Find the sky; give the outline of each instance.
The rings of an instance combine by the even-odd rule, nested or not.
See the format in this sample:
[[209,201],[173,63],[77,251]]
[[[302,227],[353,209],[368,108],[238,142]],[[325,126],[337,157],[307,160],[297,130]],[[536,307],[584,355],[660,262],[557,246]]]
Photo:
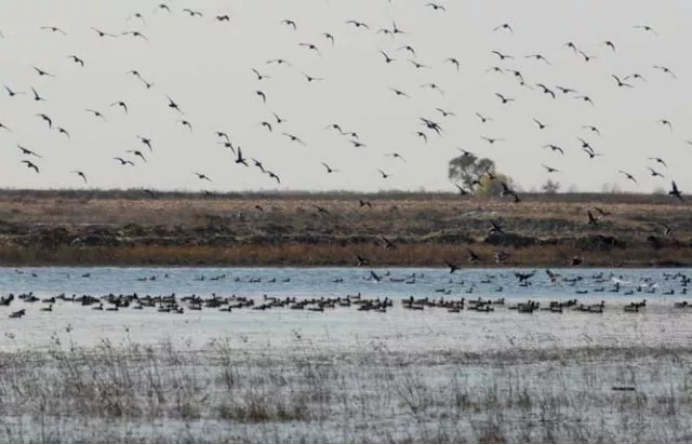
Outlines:
[[[562,183],[563,190],[598,191],[609,188],[646,193],[669,188],[673,178],[683,191],[692,189],[692,175],[686,174],[692,158],[689,99],[692,87],[687,45],[692,39],[692,3],[684,0],[654,2],[607,0],[503,0],[477,1],[436,0],[445,10],[436,11],[423,0],[170,0],[170,13],[156,8],[160,2],[144,0],[26,0],[0,2],[0,83],[27,94],[11,97],[0,90],[0,122],[12,131],[0,131],[0,188],[137,188],[227,191],[258,190],[455,191],[447,176],[448,162],[463,149],[494,160],[499,171],[512,177],[521,190],[538,190],[549,178]],[[248,168],[234,162],[235,156],[215,134],[223,130],[248,159]],[[358,134],[362,147],[355,147],[347,137],[325,127],[333,123]],[[556,90],[559,84],[592,98],[593,106]],[[420,117],[436,121],[443,129],[441,136],[425,128]],[[601,156],[590,160],[577,137],[583,137]],[[618,87],[614,74],[622,79],[637,72],[646,80],[626,79],[633,87]],[[253,165],[252,157],[281,178],[280,184]],[[591,57],[590,61],[563,45],[569,40]],[[377,30],[394,26],[405,32],[392,37]],[[153,153],[139,142],[138,134],[152,139]],[[180,105],[183,115],[168,107],[167,95]],[[371,30],[353,28],[348,19],[367,23]],[[37,153],[41,158],[23,155],[17,143]],[[563,147],[564,155],[542,147],[548,143]],[[266,63],[276,58],[287,59],[291,67]],[[20,161],[27,159],[39,166],[38,174]],[[543,93],[537,83],[544,83],[558,98]],[[127,73],[136,69],[151,87]],[[676,77],[653,68],[654,64],[670,68]],[[115,156],[134,161],[135,165],[121,166]],[[118,36],[100,38],[92,27]],[[491,50],[514,56],[502,62]],[[639,183],[629,182],[619,169],[634,175]],[[148,40],[121,33],[139,30]],[[602,135],[589,132],[584,125],[597,125]],[[404,90],[410,97],[396,97],[391,88]],[[31,87],[47,100],[34,102]],[[72,54],[84,60],[84,68],[69,59]],[[504,105],[495,93],[516,99]],[[495,119],[483,125],[476,112]],[[50,116],[54,128],[50,129],[39,113]],[[503,138],[492,146],[480,137]],[[541,53],[549,63],[524,56]],[[298,30],[280,22],[286,18],[295,21]],[[290,140],[283,132],[298,136],[305,145]],[[525,86],[508,70],[521,71]],[[514,32],[493,28],[509,22]],[[147,160],[141,160],[127,150],[140,150]],[[203,17],[190,17],[185,8],[201,12]],[[100,110],[105,120],[88,113],[86,109]],[[259,81],[251,67],[270,77]],[[126,101],[128,113],[111,103]],[[58,126],[69,130],[70,139],[55,130]],[[401,48],[408,44],[416,50],[416,57]],[[229,15],[228,23],[214,20],[217,15]],[[656,33],[638,29],[637,25],[650,25]],[[460,70],[444,60],[458,58]],[[322,80],[308,83],[302,72]],[[320,54],[299,44],[316,44]],[[55,76],[38,76],[35,66]],[[326,32],[334,35],[335,45],[321,35]],[[259,124],[264,121],[272,123],[272,133]],[[652,178],[648,166],[665,176]],[[421,87],[431,82],[443,92]],[[193,172],[205,174],[212,181],[200,180]],[[84,171],[88,184],[72,171]],[[67,35],[42,28],[57,26]],[[667,167],[647,158],[662,157]],[[607,39],[616,45],[615,52],[603,43]],[[381,50],[396,60],[387,64]],[[256,93],[259,89],[266,95],[266,105]],[[277,125],[273,112],[287,121]],[[543,164],[560,171],[549,175]],[[327,173],[323,161],[338,172]],[[542,131],[533,118],[548,125]],[[178,122],[189,120],[192,131]],[[455,113],[445,117],[436,108]],[[504,73],[487,71],[497,65]],[[428,141],[415,134],[424,130]],[[409,59],[426,66],[418,69]]]

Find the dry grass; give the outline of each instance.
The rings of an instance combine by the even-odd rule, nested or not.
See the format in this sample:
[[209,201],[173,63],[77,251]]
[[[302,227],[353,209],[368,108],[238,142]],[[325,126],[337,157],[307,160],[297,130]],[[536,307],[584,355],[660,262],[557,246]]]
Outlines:
[[690,265],[692,250],[669,248],[657,250],[640,249],[615,250],[608,252],[595,252],[585,255],[582,249],[556,246],[543,246],[509,250],[511,258],[501,264],[493,261],[494,248],[487,246],[473,246],[474,250],[485,260],[480,263],[465,263],[466,253],[462,247],[452,245],[426,244],[400,246],[397,251],[385,251],[381,247],[356,245],[346,246],[299,244],[295,245],[265,246],[245,245],[229,247],[191,246],[181,246],[87,247],[81,248],[65,246],[55,250],[48,250],[37,247],[0,246],[0,264],[6,267],[41,266],[219,266],[251,267],[260,265],[269,266],[317,267],[333,266],[340,267],[356,266],[355,254],[365,256],[370,262],[363,267],[391,266],[396,267],[445,267],[444,261],[449,260],[468,267],[568,267],[573,256],[580,255],[585,258],[584,266],[609,268],[648,267],[681,267]]
[[[211,349],[203,351],[177,350],[168,342],[156,347],[143,347],[134,342],[116,346],[106,342],[92,349],[78,349],[56,342],[49,350],[3,353],[0,377],[0,440],[4,442],[348,442],[482,443],[527,442],[685,442],[690,440],[692,397],[687,364],[692,356],[690,349],[636,348],[517,349],[505,352],[468,354],[457,350],[402,355],[389,352],[384,344],[338,357],[314,351],[309,342],[297,339],[292,351],[249,352],[242,343],[227,339],[213,342]],[[633,386],[634,392],[613,391],[612,386]]]
[[[516,204],[494,199],[463,198],[448,194],[405,194],[355,195],[344,193],[320,194],[234,194],[209,198],[190,194],[172,193],[153,199],[143,196],[141,191],[81,192],[77,191],[23,192],[0,191],[0,262],[7,265],[36,264],[94,264],[109,265],[132,264],[297,265],[353,265],[355,255],[363,255],[380,265],[439,266],[446,260],[464,263],[468,246],[482,254],[484,266],[493,265],[492,253],[502,249],[512,254],[508,264],[532,266],[563,266],[574,256],[583,256],[591,266],[649,266],[659,264],[688,264],[692,258],[689,240],[692,234],[690,206],[663,196],[625,195],[529,195],[526,202]],[[506,232],[524,237],[522,243],[507,238],[486,240],[490,220],[501,223]],[[627,250],[606,248],[580,239],[594,236],[613,237],[627,246]],[[586,211],[591,210],[596,216],[595,206],[613,214],[601,218],[597,227],[586,225]],[[396,251],[386,251],[377,245],[383,236],[393,240],[400,246]],[[674,229],[671,239],[663,239],[662,223]],[[662,245],[655,249],[647,238],[652,235],[662,239]],[[360,206],[359,199],[371,201],[372,208]],[[85,241],[76,245],[70,243],[77,238]]]

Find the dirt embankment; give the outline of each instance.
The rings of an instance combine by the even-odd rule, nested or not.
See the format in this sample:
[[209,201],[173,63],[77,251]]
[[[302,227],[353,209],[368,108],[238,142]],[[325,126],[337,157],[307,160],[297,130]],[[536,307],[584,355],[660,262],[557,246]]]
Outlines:
[[[683,266],[692,264],[691,206],[661,197],[615,199],[611,194],[598,201],[598,195],[589,195],[580,200],[573,195],[564,203],[559,196],[534,196],[520,203],[442,195],[368,196],[233,196],[217,197],[164,195],[160,196],[94,196],[76,193],[26,192],[0,195],[0,265],[261,265],[356,265],[358,254],[371,265],[444,266],[447,260],[460,266],[569,266],[573,257],[580,257],[586,266]],[[472,264],[469,249],[480,257]],[[591,211],[595,221],[589,222],[587,211]],[[502,231],[490,230],[494,222]]]

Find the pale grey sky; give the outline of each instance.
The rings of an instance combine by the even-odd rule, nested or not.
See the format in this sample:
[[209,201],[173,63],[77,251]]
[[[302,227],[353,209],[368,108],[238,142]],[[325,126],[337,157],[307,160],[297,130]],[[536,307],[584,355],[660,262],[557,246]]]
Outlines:
[[[691,88],[687,47],[692,38],[692,4],[688,1],[551,0],[437,1],[447,12],[434,11],[425,0],[178,0],[167,2],[173,13],[154,12],[158,2],[145,0],[17,0],[0,2],[1,83],[28,94],[11,98],[0,90],[0,121],[14,131],[0,133],[1,187],[82,187],[81,179],[70,170],[85,171],[90,187],[213,190],[277,189],[275,182],[256,168],[236,165],[232,153],[219,144],[214,131],[226,131],[247,158],[256,158],[282,178],[280,189],[454,190],[447,178],[447,163],[461,147],[496,161],[499,170],[512,176],[524,190],[538,188],[550,177],[581,190],[600,190],[604,183],[617,184],[624,190],[648,192],[676,181],[683,191],[692,189],[692,178],[685,170],[692,160],[689,99]],[[22,165],[18,143],[41,154],[39,175]],[[423,128],[418,117],[434,119],[445,129],[442,138],[428,131],[428,145],[414,134]],[[324,128],[334,122],[359,134],[365,147],[354,148],[345,137]],[[177,101],[195,130],[191,132],[177,122],[182,117],[167,107],[167,94]],[[126,36],[99,39],[92,26],[112,33],[139,30],[149,41]],[[519,70],[533,89],[522,87],[512,74],[485,72],[493,66]],[[595,107],[557,91],[556,85],[573,88],[593,99]],[[35,114],[45,113],[72,134],[70,140],[49,127]],[[612,74],[622,77],[639,72],[647,81],[628,80],[635,88],[618,88]],[[604,157],[590,161],[576,137],[584,137]],[[289,121],[269,132],[258,123],[273,120],[272,111]],[[397,50],[406,44],[415,47],[418,62],[431,68],[415,69],[406,51]],[[588,62],[562,45],[569,40],[595,59]],[[392,19],[405,34],[392,38],[376,30],[392,27]],[[135,69],[154,86],[150,90],[126,72]],[[135,135],[151,136],[155,153],[149,153]],[[359,30],[345,23],[350,18],[369,24],[370,30]],[[125,151],[140,148],[149,159],[146,164]],[[135,160],[136,167],[120,167],[116,155]],[[556,92],[555,101],[534,84],[542,82]],[[564,157],[541,146],[552,143],[565,148]],[[265,64],[275,58],[287,59],[293,68]],[[551,65],[523,57],[537,52],[545,56]],[[85,112],[86,107],[102,111],[107,123]],[[299,136],[307,146],[291,143],[283,131]],[[317,44],[322,56],[298,45],[302,42]],[[122,100],[130,106],[129,114],[109,104]],[[492,28],[507,21],[514,29],[514,34]],[[500,61],[491,50],[511,54],[516,59]],[[67,58],[73,53],[86,61],[83,69]],[[620,169],[636,175],[639,185],[626,181]],[[441,87],[445,94],[420,87],[432,81]],[[30,89],[33,85],[46,102],[33,102]],[[600,137],[580,128],[594,124],[602,131]],[[668,169],[646,159],[658,155],[668,163]],[[460,71],[443,61],[450,56],[460,60]],[[396,97],[389,87],[405,90],[411,99]],[[494,121],[482,125],[475,112],[494,117]],[[272,78],[258,83],[251,67]],[[297,31],[279,22],[287,17],[297,22]],[[59,26],[67,35],[39,29],[43,26]],[[647,165],[666,175],[665,179],[651,177]],[[213,183],[198,180],[192,171],[208,174]],[[495,92],[517,100],[503,106]],[[183,8],[198,10],[205,16],[190,18]],[[325,80],[307,83],[300,71]],[[56,75],[40,78],[32,65]],[[669,66],[678,79],[652,67]],[[481,136],[506,138],[491,146]],[[434,109],[439,107],[457,114],[444,118]],[[541,163],[562,171],[548,176]],[[228,14],[231,22],[216,22],[213,16]],[[327,175],[322,161],[341,171]],[[254,93],[259,89],[267,94],[266,106]],[[335,35],[335,46],[320,35],[325,32]],[[606,39],[615,42],[617,53],[601,43]],[[633,26],[651,25],[658,36]],[[539,131],[533,117],[551,125]],[[380,49],[397,60],[387,65]],[[672,122],[672,131],[658,122],[660,118]],[[407,162],[384,155],[399,152]],[[141,12],[147,23],[128,17]],[[384,181],[377,169],[392,175]]]

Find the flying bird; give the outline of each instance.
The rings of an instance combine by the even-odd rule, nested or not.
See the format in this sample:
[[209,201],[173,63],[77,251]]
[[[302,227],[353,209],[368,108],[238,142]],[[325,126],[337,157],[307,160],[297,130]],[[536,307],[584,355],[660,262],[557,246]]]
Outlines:
[[459,60],[453,57],[452,57],[445,59],[445,62],[450,63],[451,63],[454,65],[455,65],[457,71],[461,70],[460,69],[460,64]]
[[72,171],[72,173],[74,173],[81,177],[84,182],[84,183],[88,183],[86,175],[81,171]]
[[638,182],[636,178],[631,174],[627,172],[620,170],[618,172],[626,176],[627,179],[635,183],[636,184],[638,184]]
[[657,177],[657,176],[662,178],[666,177],[664,175],[650,167],[647,167],[650,172],[652,177]]
[[70,58],[74,63],[78,64],[82,67],[86,66],[85,65],[84,60],[79,57],[75,55],[71,55],[67,57]]
[[322,164],[326,169],[327,173],[330,174],[335,172],[339,172],[339,170],[332,169],[329,165],[323,162]]
[[141,151],[137,150],[127,150],[128,153],[131,153],[139,157],[145,162],[147,162],[146,158],[144,156]]
[[552,144],[547,144],[549,145],[544,145],[543,148],[548,148],[552,150],[554,152],[556,151],[563,155],[564,155],[564,150],[559,146]]
[[126,113],[128,113],[128,108],[127,104],[123,101],[116,101],[109,106],[111,107],[118,106],[122,108],[125,112]]
[[647,159],[652,160],[662,165],[667,168],[667,164],[666,163],[662,158],[658,157],[650,157]]
[[60,33],[64,35],[67,35],[65,31],[57,27],[53,26],[44,26],[39,29],[43,30],[47,30],[52,32],[56,32]]
[[499,93],[495,93],[495,97],[496,96],[501,100],[503,104],[507,104],[511,102],[516,101],[512,98],[510,98],[506,97]]
[[131,160],[126,160],[120,157],[116,157],[112,159],[119,161],[122,166],[129,165],[133,166],[135,165],[134,162],[130,161]]
[[295,30],[297,30],[297,27],[296,22],[290,19],[285,19],[281,21],[280,24],[287,25],[291,27]]
[[645,25],[635,25],[634,28],[643,30],[651,33],[657,36],[658,36],[658,34],[651,26]]
[[673,180],[671,185],[672,189],[668,192],[669,195],[674,196],[680,200],[680,201],[684,201],[682,194],[678,188],[678,187],[675,181],[674,182]]
[[17,144],[17,146],[24,155],[38,157],[36,158],[40,158],[43,156],[41,156],[35,152],[24,147],[24,146]]
[[506,30],[513,34],[513,29],[509,23],[502,23],[494,28],[493,31],[504,30]]
[[38,173],[40,172],[38,166],[29,160],[22,160],[21,162],[25,164],[26,164],[27,168],[32,169],[33,169]]
[[95,117],[100,118],[105,121],[107,121],[106,119],[101,112],[98,111],[93,109],[87,109],[84,111],[86,111],[94,115]]
[[53,124],[52,120],[50,117],[43,113],[40,113],[35,116],[37,116],[44,120],[48,125],[49,128],[52,128],[52,124]]

